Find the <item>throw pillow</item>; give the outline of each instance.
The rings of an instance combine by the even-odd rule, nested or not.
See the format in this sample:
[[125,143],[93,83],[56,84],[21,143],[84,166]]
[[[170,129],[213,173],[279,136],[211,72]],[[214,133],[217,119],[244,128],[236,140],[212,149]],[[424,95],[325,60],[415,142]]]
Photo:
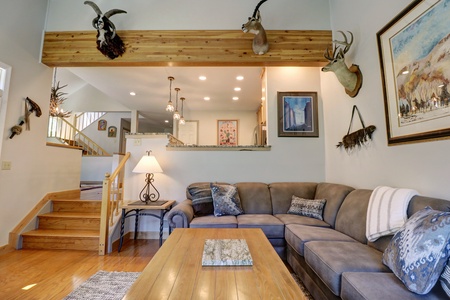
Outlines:
[[318,199],[310,200],[301,198],[294,195],[292,195],[291,205],[287,213],[292,214],[309,217],[321,220],[323,220],[323,210],[326,203],[326,199]]
[[210,184],[212,194],[214,209],[214,214],[217,218],[219,216],[230,215],[239,215],[245,213],[242,209],[238,192],[237,187],[230,185],[221,185],[212,183]]
[[441,285],[444,290],[449,297],[450,297],[450,260],[445,267],[443,272],[441,275],[440,279]]
[[201,184],[192,185],[188,187],[188,192],[192,200],[192,204],[194,211],[194,216],[200,216],[209,215],[213,214],[214,210],[212,195],[210,185],[210,183],[199,183]]
[[383,254],[383,263],[390,268],[393,272],[404,284],[409,290],[418,294],[426,294],[433,288],[442,272],[450,254],[450,212],[437,211],[427,207],[414,214],[394,236]]

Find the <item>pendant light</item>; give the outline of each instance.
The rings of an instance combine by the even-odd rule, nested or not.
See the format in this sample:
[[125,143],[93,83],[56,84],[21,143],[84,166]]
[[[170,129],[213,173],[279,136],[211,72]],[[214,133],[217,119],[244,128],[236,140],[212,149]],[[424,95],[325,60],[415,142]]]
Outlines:
[[181,102],[181,116],[179,122],[180,125],[185,125],[185,121],[183,113],[184,109],[184,104],[185,98],[183,97],[180,98]]
[[176,92],[176,104],[175,111],[173,115],[173,119],[178,120],[180,119],[180,113],[178,111],[178,93],[179,95],[180,88],[176,88],[174,89]]
[[168,103],[166,107],[166,111],[171,112],[175,111],[174,110],[174,107],[172,102],[171,95],[172,86],[172,82],[174,79],[174,77],[170,76],[168,78],[169,82],[170,80],[169,95],[169,99]]

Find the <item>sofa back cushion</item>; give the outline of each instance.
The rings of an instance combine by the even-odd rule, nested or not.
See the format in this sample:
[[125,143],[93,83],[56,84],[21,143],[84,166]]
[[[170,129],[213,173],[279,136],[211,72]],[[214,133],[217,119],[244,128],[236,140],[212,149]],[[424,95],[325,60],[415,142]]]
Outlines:
[[315,199],[314,196],[316,192],[317,183],[299,182],[278,182],[276,183],[271,183],[269,186],[271,199],[272,199],[273,214],[286,214],[291,206],[292,196],[294,195],[301,198],[308,199]]
[[344,200],[349,193],[355,189],[345,185],[330,183],[319,183],[317,186],[314,199],[326,199],[326,204],[324,210],[323,217],[324,221],[331,225],[334,229],[337,214]]
[[238,189],[241,205],[243,209],[245,214],[272,214],[272,206],[270,194],[269,190],[269,186],[265,183],[253,182],[242,182],[234,184]]
[[367,243],[366,232],[366,227],[367,211],[370,197],[373,190],[356,189],[348,194],[341,206],[337,215],[335,226],[335,229],[357,240],[362,243]]

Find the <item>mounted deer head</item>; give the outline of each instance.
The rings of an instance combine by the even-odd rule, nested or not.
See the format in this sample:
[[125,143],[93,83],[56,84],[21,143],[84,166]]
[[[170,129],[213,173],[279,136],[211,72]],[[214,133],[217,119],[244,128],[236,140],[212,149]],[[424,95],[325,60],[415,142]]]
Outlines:
[[[344,87],[347,94],[351,97],[355,97],[358,93],[362,85],[362,74],[360,70],[358,65],[353,64],[349,69],[345,62],[345,55],[349,50],[353,42],[353,34],[349,31],[350,37],[350,42],[345,33],[341,31],[337,31],[343,35],[344,40],[342,41],[334,40],[333,43],[335,44],[332,52],[327,48],[325,52],[324,56],[329,62],[326,66],[322,68],[322,72],[334,72],[339,81]],[[343,49],[341,45],[345,47]]]
[[127,13],[126,11],[118,9],[112,9],[107,12],[103,14],[99,8],[94,2],[90,1],[85,1],[84,4],[91,6],[97,14],[97,17],[93,19],[92,23],[93,27],[97,30],[97,49],[103,54],[111,59],[115,58],[122,55],[125,51],[125,46],[123,42],[117,34],[115,26],[109,19],[112,16],[119,13]]
[[248,22],[242,25],[242,31],[245,33],[249,32],[255,35],[252,46],[254,53],[260,55],[267,53],[269,49],[269,45],[267,39],[266,33],[261,23],[261,19],[259,9],[259,7],[268,0],[261,0],[257,5],[252,16],[248,18]]

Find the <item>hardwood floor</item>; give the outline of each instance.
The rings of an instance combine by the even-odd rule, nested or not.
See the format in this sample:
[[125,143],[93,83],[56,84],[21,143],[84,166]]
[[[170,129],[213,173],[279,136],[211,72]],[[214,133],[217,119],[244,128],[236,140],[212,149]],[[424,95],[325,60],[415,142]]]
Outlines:
[[[127,240],[119,254],[116,248],[110,255],[100,256],[95,252],[89,251],[45,250],[19,250],[9,253],[0,256],[0,300],[20,299],[47,300],[53,299],[57,300],[62,299],[99,270],[114,271],[141,272],[158,250],[158,240]],[[35,284],[32,288],[26,290],[22,288]]]

